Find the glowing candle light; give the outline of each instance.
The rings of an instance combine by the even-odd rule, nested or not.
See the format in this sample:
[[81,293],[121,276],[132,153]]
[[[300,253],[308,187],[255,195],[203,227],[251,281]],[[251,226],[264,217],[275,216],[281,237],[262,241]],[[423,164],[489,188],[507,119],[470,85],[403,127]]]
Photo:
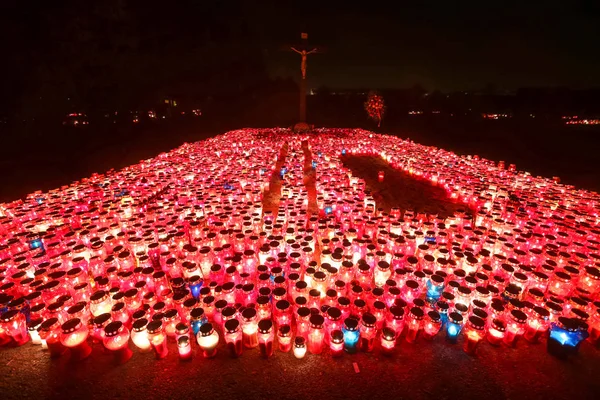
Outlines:
[[524,338],[531,343],[535,343],[540,341],[541,337],[545,335],[548,329],[549,325],[549,318],[550,314],[548,310],[544,308],[536,306],[533,309],[527,321],[527,325],[524,334]]
[[51,318],[46,320],[40,325],[39,332],[43,350],[44,349],[48,349],[51,357],[53,358],[58,357],[65,353],[67,349],[61,342],[60,338],[61,334],[60,324],[57,318]]
[[421,328],[424,317],[424,312],[422,308],[418,307],[412,307],[408,316],[407,323],[407,327],[406,342],[412,343],[416,340],[418,335]]
[[258,336],[259,348],[261,355],[265,358],[272,356],[274,351],[273,344],[274,338],[273,325],[273,321],[269,319],[263,319],[258,322]]
[[292,340],[291,338],[292,330],[290,325],[281,325],[277,331],[277,335],[279,346],[279,350],[282,352],[289,352],[292,347]]
[[588,332],[584,331],[582,323],[573,318],[559,317],[557,322],[552,323],[550,327],[550,334],[547,344],[547,348],[549,353],[560,358],[565,358],[578,352],[580,343],[588,337]]
[[177,345],[178,349],[179,357],[181,361],[188,361],[192,359],[192,352],[191,341],[188,335],[181,335],[177,340]]
[[211,323],[206,323],[201,326],[197,337],[198,345],[202,348],[203,352],[203,356],[206,358],[212,358],[216,356],[217,352],[217,347],[219,340],[219,336]]
[[294,356],[298,359],[302,359],[305,356],[307,349],[304,337],[296,337],[295,339],[293,352]]
[[226,321],[224,326],[225,330],[225,339],[229,352],[232,357],[236,358],[242,355],[242,333],[241,326],[240,322],[236,319],[231,319]]
[[243,341],[244,347],[249,348],[254,348],[258,346],[258,326],[257,313],[254,308],[246,308],[242,313],[242,325]]
[[462,330],[463,324],[463,316],[457,312],[451,312],[448,316],[448,320],[446,324],[446,336],[448,341],[452,343],[456,343],[458,336]]
[[87,326],[83,325],[78,318],[73,318],[64,323],[61,327],[62,332],[60,340],[64,347],[69,348],[72,360],[81,360],[86,358],[90,355],[92,350],[87,341],[89,330]]
[[139,348],[142,352],[146,352],[151,351],[152,347],[147,329],[148,320],[144,318],[141,318],[134,321],[132,327],[131,335],[131,339],[135,346]]
[[307,347],[309,352],[313,354],[319,354],[322,352],[324,345],[324,337],[325,335],[323,327],[324,321],[324,317],[319,314],[315,314],[310,316],[310,324],[311,326],[308,335],[307,342],[308,346]]
[[428,312],[423,323],[423,337],[426,339],[431,340],[440,330],[442,326],[441,316],[437,311],[433,311],[433,310]]
[[522,311],[516,309],[511,311],[509,319],[507,322],[506,332],[504,338],[504,343],[510,346],[515,346],[518,338],[524,334],[527,319],[527,315]]
[[393,354],[396,346],[396,332],[392,329],[388,327],[383,327],[381,334],[381,353],[384,355],[389,356]]
[[154,320],[146,325],[146,328],[148,339],[155,354],[156,359],[160,359],[165,358],[168,354],[167,339],[164,330],[163,325],[161,320]]
[[465,339],[463,348],[466,353],[470,355],[475,355],[476,349],[478,344],[484,336],[485,332],[485,324],[484,320],[477,316],[473,315],[469,319],[466,327],[464,333]]
[[358,345],[360,336],[359,325],[359,321],[356,319],[351,317],[344,320],[344,325],[342,329],[344,336],[344,347],[345,351],[352,354],[358,352]]
[[118,364],[122,364],[126,362],[131,358],[133,354],[128,345],[130,334],[129,330],[125,327],[121,321],[114,321],[105,326],[105,336],[103,341],[104,347],[114,354],[115,362]]

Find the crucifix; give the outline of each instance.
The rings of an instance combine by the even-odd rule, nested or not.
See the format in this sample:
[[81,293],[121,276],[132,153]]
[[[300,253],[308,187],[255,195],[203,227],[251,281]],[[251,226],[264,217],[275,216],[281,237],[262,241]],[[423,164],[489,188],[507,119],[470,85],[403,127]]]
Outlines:
[[301,71],[300,90],[299,119],[299,123],[306,123],[306,81],[307,59],[307,55],[319,52],[320,50],[315,47],[309,50],[307,43],[308,34],[303,32],[301,35],[302,42],[301,45],[294,46],[290,46],[291,50],[297,53],[301,56]]

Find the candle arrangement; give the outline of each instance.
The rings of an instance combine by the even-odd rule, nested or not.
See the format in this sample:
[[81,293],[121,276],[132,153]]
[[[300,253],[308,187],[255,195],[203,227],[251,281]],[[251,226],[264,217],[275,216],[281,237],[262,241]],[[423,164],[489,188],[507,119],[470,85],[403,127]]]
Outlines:
[[[362,351],[392,355],[410,342],[446,337],[449,346],[457,342],[472,356],[480,345],[521,346],[546,340],[548,353],[561,357],[575,355],[584,339],[596,345],[600,337],[600,195],[473,156],[459,156],[448,151],[358,129],[318,130],[314,136],[295,136],[285,129],[242,129],[176,149],[118,171],[98,174],[47,193],[35,192],[24,199],[0,205],[0,346],[41,345],[53,358],[69,353],[74,361],[89,357],[92,344],[102,344],[119,364],[132,357],[129,340],[141,351],[153,351],[157,360],[169,356],[168,342],[176,344],[180,360],[190,360],[195,349],[206,358],[216,357],[219,344],[226,344],[230,357],[241,357],[245,351],[259,351],[264,358],[287,352],[302,360],[305,354],[341,356]],[[445,201],[458,207],[449,214],[427,214],[417,210],[386,209],[377,204],[366,183],[345,166],[344,159],[356,156],[380,157],[389,167],[443,190]],[[377,172],[379,182],[384,182],[384,171]]]

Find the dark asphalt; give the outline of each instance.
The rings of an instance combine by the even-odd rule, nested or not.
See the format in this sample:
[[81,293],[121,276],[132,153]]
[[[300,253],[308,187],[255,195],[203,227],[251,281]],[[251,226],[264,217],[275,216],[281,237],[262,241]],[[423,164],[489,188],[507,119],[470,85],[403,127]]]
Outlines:
[[[156,361],[152,353],[140,353],[134,348],[134,356],[125,365],[114,365],[110,354],[105,354],[100,345],[95,345],[92,355],[80,363],[70,363],[68,355],[52,361],[40,346],[28,344],[20,348],[0,349],[0,396],[3,400],[18,399],[59,399],[76,398],[99,399],[182,399],[189,398],[219,400],[224,399],[326,399],[333,398],[356,399],[382,398],[393,399],[519,399],[597,399],[600,392],[600,351],[585,342],[578,356],[565,361],[554,358],[546,352],[545,344],[532,345],[524,341],[518,343],[516,348],[493,347],[486,342],[481,343],[476,358],[463,352],[461,343],[449,345],[441,335],[430,342],[421,339],[413,344],[402,341],[394,357],[388,358],[375,353],[369,354],[346,355],[334,360],[329,354],[309,355],[299,361],[290,353],[276,352],[271,359],[262,359],[257,350],[246,350],[240,359],[231,359],[222,344],[216,359],[204,359],[194,348],[194,359],[189,362],[179,362],[175,344],[170,344],[170,353],[166,359]],[[353,362],[358,364],[361,373],[354,373]]]

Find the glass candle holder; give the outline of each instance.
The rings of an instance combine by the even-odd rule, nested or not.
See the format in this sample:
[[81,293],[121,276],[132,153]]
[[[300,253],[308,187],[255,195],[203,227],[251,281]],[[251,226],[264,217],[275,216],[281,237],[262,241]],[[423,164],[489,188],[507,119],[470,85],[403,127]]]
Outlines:
[[336,329],[331,332],[330,337],[330,352],[333,357],[339,357],[343,354],[344,348],[344,334],[341,329]]
[[141,318],[134,321],[132,325],[131,339],[135,346],[139,348],[143,352],[149,352],[152,348],[147,330],[148,320],[145,318]]
[[273,355],[274,350],[273,345],[274,338],[273,325],[273,321],[269,319],[263,319],[258,322],[258,336],[259,348],[260,352],[263,357],[267,358]]
[[204,323],[208,322],[207,316],[205,314],[204,309],[199,307],[194,307],[190,312],[190,325],[193,335],[196,336],[199,332],[201,327]]
[[32,343],[37,345],[41,345],[42,344],[41,339],[39,333],[39,328],[43,322],[43,318],[36,318],[38,319],[31,320],[27,326],[28,332]]
[[466,353],[470,355],[475,355],[476,349],[479,343],[483,338],[485,334],[485,323],[483,319],[474,315],[469,317],[467,325],[464,332],[465,339],[463,348]]
[[203,356],[206,358],[212,358],[216,356],[217,352],[217,347],[219,340],[218,334],[211,323],[207,323],[202,325],[198,334],[197,339],[199,345],[203,351]]
[[236,319],[231,319],[226,321],[224,326],[225,332],[225,340],[231,357],[236,358],[241,356],[243,347],[242,342],[242,331],[240,322]]
[[426,298],[428,302],[433,303],[439,300],[444,290],[444,284],[445,280],[441,275],[433,274],[429,279],[426,284]]
[[292,331],[290,325],[281,325],[277,331],[277,335],[279,346],[279,350],[282,352],[289,352],[292,347],[292,341],[291,337]]
[[582,329],[582,323],[573,318],[559,317],[557,321],[551,324],[550,328],[550,332],[547,344],[547,349],[550,354],[560,358],[565,358],[577,353],[581,342],[587,338],[588,332]]
[[524,312],[520,310],[515,309],[511,310],[507,324],[506,330],[504,338],[504,343],[510,346],[515,346],[518,339],[520,337],[524,334],[527,320],[527,316]]
[[405,338],[407,342],[411,343],[415,342],[419,333],[424,317],[424,312],[422,308],[418,307],[411,307],[407,320],[407,333]]
[[11,338],[12,342],[19,347],[29,341],[29,335],[25,315],[16,310],[10,310],[3,313],[0,318],[1,324],[0,330],[3,330],[7,336]]
[[539,342],[541,338],[545,335],[548,330],[549,326],[549,320],[550,314],[548,310],[542,307],[535,306],[530,313],[525,330],[524,334],[524,338],[531,343],[535,343]]
[[103,342],[105,348],[113,353],[116,364],[122,364],[126,362],[131,358],[133,354],[129,347],[128,341],[129,343],[130,334],[129,330],[125,327],[121,321],[114,321],[105,326],[105,336]]
[[307,351],[306,342],[304,337],[299,336],[295,338],[294,345],[293,353],[296,358],[299,359],[305,358],[304,357]]
[[192,349],[190,337],[187,335],[183,335],[178,337],[177,341],[177,345],[179,356],[180,361],[188,361],[192,359]]
[[506,325],[504,321],[500,319],[493,319],[488,329],[488,333],[486,337],[489,343],[495,346],[501,345],[504,339],[505,332],[506,328]]
[[150,343],[155,354],[156,359],[161,359],[165,358],[168,354],[167,339],[166,335],[164,331],[163,325],[161,320],[154,320],[148,324],[146,329]]
[[446,326],[446,336],[447,340],[451,343],[456,343],[458,337],[462,329],[464,321],[463,316],[457,312],[451,312],[448,316],[448,320]]
[[313,314],[310,318],[310,322],[311,326],[308,335],[308,341],[307,339],[308,347],[308,351],[313,354],[319,354],[323,351],[324,343],[324,337],[325,333],[323,327],[324,321],[324,317],[319,314]]
[[430,340],[439,332],[442,326],[441,315],[436,311],[433,310],[428,312],[423,323],[423,336],[425,339]]
[[396,332],[392,329],[388,327],[383,327],[381,334],[381,352],[383,355],[390,356],[393,354],[396,346]]
[[92,350],[90,346],[87,342],[87,339],[89,334],[89,330],[87,326],[81,323],[81,320],[77,318],[73,318],[66,322],[61,326],[62,332],[60,340],[63,345],[70,350],[71,359],[76,361],[85,359],[90,355]]
[[258,328],[257,313],[256,309],[252,308],[246,308],[242,313],[242,329],[243,343],[244,347],[249,348],[254,348],[258,346]]
[[359,325],[359,321],[356,319],[351,317],[344,320],[344,324],[342,330],[344,337],[344,347],[345,351],[351,354],[358,352],[358,344],[360,336]]
[[44,321],[41,325],[39,329],[40,338],[42,343],[42,348],[47,349],[49,352],[51,358],[55,358],[60,356],[66,352],[66,347],[62,344],[60,339],[61,331],[59,322],[57,318],[51,318]]
[[385,325],[390,328],[394,330],[396,334],[396,338],[400,336],[404,328],[404,307],[399,306],[395,305],[390,307],[388,315],[386,321]]
[[372,352],[374,347],[375,339],[377,331],[376,328],[376,319],[374,315],[370,313],[363,314],[361,319],[360,336],[359,346],[361,351],[368,352]]

